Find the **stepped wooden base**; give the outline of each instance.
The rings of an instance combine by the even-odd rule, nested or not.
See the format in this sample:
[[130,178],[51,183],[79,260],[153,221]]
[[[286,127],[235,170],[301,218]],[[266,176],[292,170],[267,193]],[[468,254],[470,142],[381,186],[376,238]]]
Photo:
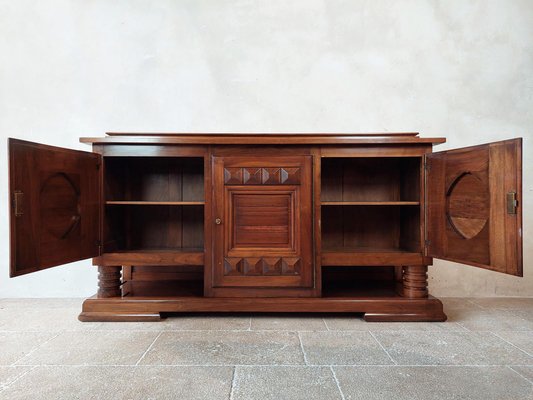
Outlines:
[[82,312],[79,317],[80,321],[151,321],[160,319],[160,313],[199,312],[252,312],[256,313],[267,312],[330,313],[363,313],[366,321],[379,322],[409,321],[413,322],[432,321],[445,321],[447,317],[444,313],[441,301],[430,296],[424,299],[411,299],[402,297],[358,298],[333,297],[313,298],[217,298],[195,297],[131,297],[99,298],[95,296],[86,300],[83,304]]
[[111,312],[83,312],[79,315],[78,319],[83,322],[140,322],[159,321],[162,319],[160,313],[133,313]]

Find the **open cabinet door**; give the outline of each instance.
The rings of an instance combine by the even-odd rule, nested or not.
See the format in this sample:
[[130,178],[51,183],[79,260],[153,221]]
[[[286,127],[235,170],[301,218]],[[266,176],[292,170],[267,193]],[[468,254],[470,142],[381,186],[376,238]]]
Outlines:
[[99,255],[100,198],[100,177],[99,168],[101,155],[49,146],[9,138],[10,222],[10,250],[10,276],[12,277]]
[[522,277],[522,204],[521,200],[522,182],[522,139],[514,139],[490,144],[434,153],[427,155],[427,225],[428,255],[437,258],[449,260]]

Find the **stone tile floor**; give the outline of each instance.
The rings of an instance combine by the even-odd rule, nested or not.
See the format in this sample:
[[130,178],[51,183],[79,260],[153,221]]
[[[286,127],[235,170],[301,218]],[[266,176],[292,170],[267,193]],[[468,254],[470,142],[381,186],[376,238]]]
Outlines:
[[280,399],[395,399],[464,399],[503,400],[533,399],[533,299],[505,298],[478,299],[444,298],[444,305],[450,320],[444,323],[367,323],[352,315],[188,315],[172,317],[158,323],[81,323],[77,321],[82,299],[0,299],[0,399]]

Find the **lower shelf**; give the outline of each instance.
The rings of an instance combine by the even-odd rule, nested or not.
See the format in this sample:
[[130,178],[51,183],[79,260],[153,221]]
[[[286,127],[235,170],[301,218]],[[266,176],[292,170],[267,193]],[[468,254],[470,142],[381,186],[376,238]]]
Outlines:
[[360,248],[339,248],[337,249],[323,249],[321,259],[322,266],[388,266],[415,265],[432,265],[432,259],[424,256],[421,252],[406,251],[399,249],[382,249]]
[[204,253],[203,249],[191,248],[184,248],[182,249],[161,249],[117,251],[102,254],[101,256],[93,259],[93,265],[105,266],[144,265],[204,265]]

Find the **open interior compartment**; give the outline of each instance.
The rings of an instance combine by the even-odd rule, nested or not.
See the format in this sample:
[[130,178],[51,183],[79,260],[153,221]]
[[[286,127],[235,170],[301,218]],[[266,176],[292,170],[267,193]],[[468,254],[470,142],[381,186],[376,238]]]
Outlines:
[[[321,236],[322,253],[380,253],[401,252],[422,253],[421,232],[421,157],[375,157],[373,158],[323,158],[321,164]],[[353,258],[350,265],[357,265],[357,259]],[[326,257],[325,266],[330,258]]]
[[384,158],[323,158],[321,162],[321,203],[341,202],[420,202],[420,189],[421,157],[390,157]]
[[106,203],[104,227],[104,252],[171,251],[193,251],[204,252],[204,163],[202,157],[106,157],[104,161],[105,175],[105,183],[104,194]]
[[342,207],[330,206],[322,206],[322,252],[340,251],[344,252],[348,251],[361,252],[368,251],[377,252],[400,251],[421,252],[420,212],[420,208],[415,206],[394,206],[381,207],[371,206],[346,206]]
[[144,251],[148,250],[161,251],[204,251],[204,210],[202,205],[177,206],[173,205],[153,205],[149,206],[129,205],[127,206],[107,206],[106,211],[105,242],[106,246],[106,252],[117,251]]
[[324,269],[322,273],[322,297],[328,298],[335,297],[394,297],[398,296],[399,284],[396,278],[395,267],[386,266],[382,266],[378,268],[365,266],[337,266]]
[[108,204],[115,202],[196,202],[200,203],[204,202],[204,169],[203,158],[197,157],[192,158],[164,157],[106,157],[104,161],[105,165],[105,199]]

